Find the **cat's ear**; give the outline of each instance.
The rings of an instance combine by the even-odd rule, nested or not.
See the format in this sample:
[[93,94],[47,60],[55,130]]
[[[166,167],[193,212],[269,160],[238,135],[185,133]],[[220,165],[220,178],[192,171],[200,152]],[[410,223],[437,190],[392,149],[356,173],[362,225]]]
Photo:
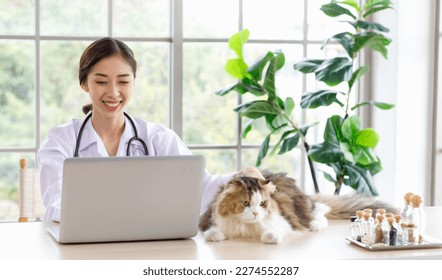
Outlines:
[[258,169],[254,167],[249,166],[245,168],[244,168],[242,172],[242,174],[243,176],[252,177],[259,179],[265,179],[262,174]]
[[267,192],[271,194],[273,194],[276,190],[276,186],[269,180],[268,179],[266,180],[261,179],[260,182],[262,188]]

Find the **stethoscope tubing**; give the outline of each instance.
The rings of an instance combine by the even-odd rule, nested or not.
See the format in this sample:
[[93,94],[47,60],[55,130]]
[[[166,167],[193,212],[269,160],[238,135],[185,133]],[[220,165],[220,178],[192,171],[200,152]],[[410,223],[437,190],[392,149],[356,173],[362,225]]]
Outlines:
[[[134,130],[134,137],[133,137],[128,141],[127,145],[126,156],[130,156],[130,146],[133,141],[138,141],[142,144],[146,157],[148,154],[148,149],[146,144],[138,135],[138,133],[134,122],[130,116],[125,112],[124,113],[125,117],[126,116]],[[91,117],[93,113],[89,113],[91,114],[87,115],[80,128],[76,141],[75,149],[74,153],[74,157],[78,157],[79,155],[79,149],[82,136],[85,126],[87,122]]]

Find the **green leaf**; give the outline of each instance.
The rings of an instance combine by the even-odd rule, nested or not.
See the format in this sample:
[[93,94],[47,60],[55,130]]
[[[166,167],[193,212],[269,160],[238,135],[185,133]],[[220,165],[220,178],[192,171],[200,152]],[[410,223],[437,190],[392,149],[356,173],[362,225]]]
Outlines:
[[380,109],[387,110],[392,109],[394,106],[394,104],[385,103],[373,101],[366,101],[361,103],[360,103],[351,108],[351,110],[353,110],[359,107],[366,105],[373,105]]
[[364,19],[365,18],[370,15],[379,11],[387,9],[392,8],[392,4],[391,1],[387,0],[369,0],[362,9],[366,12],[363,15]]
[[324,177],[329,181],[336,184],[337,182],[337,180],[331,175],[330,174],[323,171]]
[[368,170],[353,164],[349,163],[345,165],[345,173],[349,176],[345,176],[343,181],[345,185],[349,186],[357,191],[357,192],[375,196],[379,195],[374,185],[371,174]]
[[326,142],[322,142],[324,143],[316,144],[311,146],[309,151],[308,154],[311,159],[317,162],[324,163],[333,163],[341,161],[345,158],[339,146],[331,143]]
[[353,64],[348,58],[344,57],[338,57],[326,60],[317,68],[315,72],[316,78],[319,81],[325,82],[329,86],[335,86],[341,83],[341,82],[349,80],[351,77]]
[[271,138],[271,134],[268,134],[265,139],[261,145],[259,153],[256,164],[256,166],[260,166],[262,162],[262,160],[267,154],[269,147],[270,140]]
[[353,115],[343,121],[341,129],[342,130],[342,134],[344,138],[352,142],[355,138],[357,134],[360,130],[361,124],[360,119],[357,115]]
[[270,60],[270,63],[266,73],[265,79],[263,85],[263,86],[269,95],[268,101],[272,101],[276,98],[275,77],[277,71],[282,68],[285,62],[285,57],[283,53],[281,52],[275,52],[275,56]]
[[236,112],[240,113],[241,118],[242,117],[247,117],[253,119],[259,118],[266,115],[270,114],[271,115],[276,115],[280,112],[279,111],[266,101],[258,100],[259,101],[254,101],[244,104],[241,105],[234,109]]
[[344,32],[335,35],[325,41],[321,48],[321,49],[325,47],[331,39],[334,39],[339,42],[346,51],[348,53],[349,57],[353,58],[354,56],[354,39],[353,34],[352,34],[349,32]]
[[295,64],[294,65],[294,69],[303,73],[306,74],[315,72],[316,70],[324,61],[323,59],[307,59],[309,60],[304,60]]
[[372,176],[376,175],[378,173],[383,169],[380,159],[377,156],[377,161],[374,162],[363,167],[364,168],[370,172]]
[[375,148],[379,140],[379,136],[377,132],[376,132],[371,128],[366,128],[357,132],[356,137],[355,144],[358,145],[366,147]]
[[341,116],[337,115],[333,115],[327,119],[326,125],[324,130],[324,134],[323,136],[325,141],[337,145],[342,141],[344,137],[343,137],[341,129],[344,120]]
[[313,109],[322,106],[327,106],[333,103],[338,101],[336,97],[336,96],[338,92],[330,90],[320,90],[316,92],[309,92],[303,95],[301,99],[301,104],[300,104],[303,109],[308,108]]
[[284,140],[282,145],[280,149],[278,154],[282,154],[292,150],[294,148],[298,145],[300,138],[299,132],[298,134],[297,132],[294,136],[287,138]]
[[342,152],[343,153],[346,160],[351,162],[354,163],[355,163],[355,160],[348,144],[349,143],[342,142],[344,143],[340,143],[340,147]]
[[239,79],[243,79],[247,74],[249,75],[251,74],[246,73],[248,66],[241,58],[233,58],[235,59],[230,59],[226,62],[225,66],[225,70],[232,76],[235,78]]
[[378,159],[374,152],[372,148],[367,147],[355,146],[353,149],[353,153],[355,161],[360,165],[364,166],[369,165],[377,161]]
[[270,124],[272,129],[279,128],[283,126],[287,126],[288,125],[288,121],[286,117],[282,114],[277,114],[272,120]]
[[348,21],[354,28],[359,28],[365,30],[373,30],[383,32],[389,32],[390,30],[386,27],[381,24],[377,23],[360,20],[357,20],[352,22]]
[[262,96],[266,94],[266,92],[258,82],[252,79],[244,78],[243,77],[241,85],[247,93],[248,92],[256,96]]
[[238,56],[242,61],[243,58],[243,48],[244,44],[248,41],[249,36],[249,32],[248,28],[238,32],[231,36],[231,37],[228,42],[229,46]]
[[223,96],[234,90],[239,91],[237,92],[243,93],[247,92],[241,84],[242,83],[236,83],[231,85],[230,85],[215,92],[215,94],[222,96]]
[[254,119],[249,119],[251,120],[248,120],[244,128],[243,129],[241,136],[244,140],[245,139],[248,133],[253,129],[253,125]]
[[355,37],[355,52],[361,51],[360,50],[365,47],[369,47],[372,50],[381,53],[384,58],[387,58],[388,54],[388,51],[386,47],[387,46],[391,43],[391,39],[387,38],[383,35],[378,33],[370,32],[361,32],[363,33],[356,34]]
[[280,136],[280,138],[272,150],[272,153],[274,153],[279,147],[283,140],[285,140],[289,135],[293,134],[298,133],[298,131],[294,129],[286,131]]
[[359,68],[354,72],[353,73],[351,78],[348,83],[350,91],[353,86],[355,81],[357,80],[367,72],[371,69],[370,68],[367,64],[367,66],[363,66]]
[[356,16],[351,13],[348,9],[344,8],[339,5],[335,3],[332,3],[328,4],[322,5],[320,9],[327,15],[331,17],[336,17],[342,15],[348,15],[352,17],[354,19],[356,19]]
[[348,5],[355,9],[358,13],[361,11],[361,8],[360,8],[357,0],[348,0],[344,1],[340,1],[340,3]]
[[260,58],[251,66],[250,65],[249,69],[246,71],[251,74],[254,79],[258,81],[261,81],[262,77],[262,74],[264,69],[268,63],[274,56],[274,54],[270,51]]
[[289,116],[292,114],[293,110],[295,107],[295,103],[293,99],[294,98],[288,97],[287,97],[284,103],[284,109],[285,113]]

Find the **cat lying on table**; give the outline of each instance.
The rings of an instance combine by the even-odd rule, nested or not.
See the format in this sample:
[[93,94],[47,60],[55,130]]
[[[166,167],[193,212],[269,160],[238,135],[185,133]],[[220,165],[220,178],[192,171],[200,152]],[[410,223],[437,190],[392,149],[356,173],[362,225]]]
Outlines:
[[390,205],[366,195],[360,194],[343,195],[339,196],[331,195],[307,195],[297,187],[294,180],[283,173],[272,173],[248,167],[237,174],[218,192],[207,211],[201,217],[199,227],[204,233],[205,241],[220,241],[233,238],[247,238],[258,239],[265,243],[274,244],[281,242],[282,238],[292,232],[305,230],[318,231],[328,226],[328,219],[348,219],[358,210],[366,208],[378,209],[383,207],[389,211],[397,212]]

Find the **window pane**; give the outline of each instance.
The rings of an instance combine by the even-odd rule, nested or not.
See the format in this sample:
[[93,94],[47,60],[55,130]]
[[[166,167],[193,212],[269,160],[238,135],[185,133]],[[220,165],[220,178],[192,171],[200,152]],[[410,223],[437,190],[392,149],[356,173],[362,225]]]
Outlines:
[[257,39],[297,39],[299,40],[303,38],[304,0],[274,0],[270,1],[266,0],[244,0],[244,28],[250,29],[250,38]]
[[81,89],[78,79],[78,65],[81,54],[90,42],[73,41],[47,41],[41,43],[41,135],[43,139],[46,136],[49,129],[55,126],[66,123],[73,118],[80,118],[84,115],[81,110],[83,105],[90,103],[89,96]]
[[193,155],[204,155],[206,163],[206,169],[212,174],[217,175],[229,173],[237,171],[236,164],[236,151],[232,150],[201,150],[192,150]]
[[183,33],[185,38],[228,38],[238,30],[238,1],[236,0],[210,1],[204,0],[183,0]]
[[0,35],[30,35],[35,33],[35,11],[35,0],[17,0],[13,1],[3,0],[0,3]]
[[170,37],[170,1],[162,0],[115,0],[113,7],[113,32],[116,36],[127,37]]
[[20,168],[19,161],[22,157],[27,159],[29,168],[35,168],[35,158],[33,153],[1,153],[0,156],[0,222],[7,221],[18,221],[19,211],[18,205],[19,199],[19,170]]
[[229,144],[236,143],[237,128],[236,124],[237,120],[237,115],[233,110],[237,104],[237,95],[233,92],[228,95],[221,97],[215,94],[216,91],[235,82],[224,70],[224,65],[229,55],[229,50],[226,44],[212,43],[190,43],[184,45],[184,59],[183,74],[184,78],[183,119],[183,139],[188,144]]
[[135,82],[134,97],[128,107],[128,113],[142,118],[149,121],[160,123],[169,127],[169,103],[170,96],[169,91],[170,71],[170,43],[148,43],[126,42],[129,47],[134,51],[137,62],[137,74]]
[[[320,9],[322,5],[330,3],[330,0],[309,0],[308,3],[308,34],[308,40],[320,40],[322,41],[327,39],[338,33],[349,31],[354,32],[354,30],[349,23],[340,22],[340,20],[349,19],[349,17],[336,18],[330,17],[324,14]],[[349,8],[352,12],[351,8]]]
[[70,36],[104,36],[108,34],[107,29],[108,9],[107,0],[86,1],[80,0],[40,0],[40,11],[41,35]]
[[34,67],[35,55],[35,46],[33,42],[26,41],[0,40],[0,132],[0,142],[2,147],[35,147],[35,141],[35,71]]

